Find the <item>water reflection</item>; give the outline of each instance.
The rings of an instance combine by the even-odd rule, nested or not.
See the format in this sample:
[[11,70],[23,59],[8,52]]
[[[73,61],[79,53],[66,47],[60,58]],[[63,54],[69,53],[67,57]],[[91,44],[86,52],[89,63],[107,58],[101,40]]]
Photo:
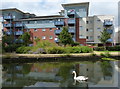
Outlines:
[[[47,62],[41,63],[17,64],[3,64],[3,84],[2,82],[3,87],[86,87],[86,89],[88,89],[88,87],[117,87],[118,85],[118,72],[115,66],[117,65],[118,67],[118,62],[116,61],[107,61],[101,62],[99,61],[95,62],[91,62],[85,61],[83,62],[51,62],[53,63]],[[88,81],[84,81],[80,82],[74,81],[72,73],[73,70],[75,70],[79,76],[86,76],[88,77]]]

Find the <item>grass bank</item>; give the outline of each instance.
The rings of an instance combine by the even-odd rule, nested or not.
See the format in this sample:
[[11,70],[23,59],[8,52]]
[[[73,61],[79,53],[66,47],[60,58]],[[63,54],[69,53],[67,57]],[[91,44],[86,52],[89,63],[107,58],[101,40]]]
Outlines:
[[[94,51],[93,53],[78,53],[74,54],[76,53],[72,54],[23,54],[7,53],[2,55],[3,59],[2,61],[6,63],[7,62],[13,62],[11,63],[16,62],[20,62],[18,63],[27,62],[31,62],[42,61],[40,62],[45,61],[69,61],[67,60],[72,61],[74,60],[75,61],[80,61],[78,60],[82,61],[80,60],[87,61],[97,61],[102,59],[103,57],[103,60],[109,60],[113,59],[120,60],[120,52],[110,52],[109,54],[104,52],[98,52]],[[108,59],[105,59],[106,58]]]

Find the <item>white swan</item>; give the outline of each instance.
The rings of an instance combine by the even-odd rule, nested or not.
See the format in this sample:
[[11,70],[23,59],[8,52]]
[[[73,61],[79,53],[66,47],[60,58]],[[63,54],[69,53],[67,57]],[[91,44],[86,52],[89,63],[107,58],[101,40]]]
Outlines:
[[76,72],[74,71],[71,73],[74,74],[74,80],[77,80],[79,82],[88,80],[88,77],[82,76],[80,76],[76,77]]

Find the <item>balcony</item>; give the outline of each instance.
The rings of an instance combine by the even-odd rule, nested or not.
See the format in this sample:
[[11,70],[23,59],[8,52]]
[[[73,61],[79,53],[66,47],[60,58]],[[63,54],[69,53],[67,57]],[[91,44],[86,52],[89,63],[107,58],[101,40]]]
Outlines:
[[111,42],[113,41],[113,40],[111,38],[106,41]]
[[17,31],[16,30],[15,35],[23,35],[23,31]]
[[12,32],[8,31],[9,32],[5,32],[6,35],[12,35]]
[[23,39],[15,39],[15,42],[18,43],[23,43]]
[[23,23],[17,23],[16,22],[15,27],[23,27],[24,26]]
[[113,25],[113,21],[108,20],[104,20],[104,26],[112,26]]
[[13,19],[13,17],[11,16],[4,16],[3,18],[7,20]]
[[63,31],[61,30],[55,30],[55,34],[61,34],[59,33]]
[[75,29],[73,28],[69,28],[68,31],[70,33],[75,33]]
[[69,17],[73,16],[73,18],[76,13],[75,10],[71,9],[73,10],[69,10],[67,13],[67,14]]
[[59,42],[59,39],[57,38],[56,37],[54,41],[57,43]]
[[7,24],[2,25],[5,27],[12,27],[12,24],[9,23]]
[[68,19],[68,25],[74,25],[75,23],[75,19],[73,17],[72,19]]
[[54,25],[55,23],[55,26],[64,26],[64,21],[55,21]]
[[114,33],[113,32],[113,30],[111,29],[107,29],[107,32],[110,34]]

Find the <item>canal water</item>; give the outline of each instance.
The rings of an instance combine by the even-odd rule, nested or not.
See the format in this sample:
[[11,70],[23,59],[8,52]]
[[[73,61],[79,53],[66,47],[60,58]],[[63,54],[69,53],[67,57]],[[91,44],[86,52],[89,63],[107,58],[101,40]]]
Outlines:
[[[99,87],[104,87],[103,89],[112,87],[112,89],[116,89],[120,89],[120,88],[118,88],[119,84],[118,83],[120,82],[119,79],[119,74],[120,62],[118,61],[98,61],[94,62],[88,61],[79,61],[77,62],[38,62],[34,63],[12,64],[3,64],[2,67],[2,85],[3,89],[5,87],[9,88],[12,87],[20,87],[20,89],[24,89],[28,87],[29,87],[28,89],[31,87],[43,87],[41,88],[48,87],[78,87],[80,88],[81,87],[85,89],[90,89],[94,88],[95,89]],[[83,76],[88,77],[88,80],[86,81],[78,81],[74,80],[74,76],[71,72],[76,71],[77,76]]]

